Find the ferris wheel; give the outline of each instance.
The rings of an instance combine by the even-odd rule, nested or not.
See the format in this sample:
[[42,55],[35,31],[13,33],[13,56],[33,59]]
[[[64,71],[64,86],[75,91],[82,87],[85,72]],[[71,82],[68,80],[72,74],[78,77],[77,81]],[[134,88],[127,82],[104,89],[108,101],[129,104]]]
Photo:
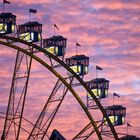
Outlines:
[[[108,97],[109,80],[102,78],[97,78],[86,81],[84,80],[84,76],[88,74],[89,64],[89,57],[82,54],[77,54],[68,58],[65,57],[67,46],[67,39],[64,37],[59,35],[55,35],[46,39],[42,39],[42,24],[36,21],[30,21],[21,25],[16,25],[16,16],[11,13],[0,13],[0,39],[1,49],[3,48],[12,49],[15,55],[14,67],[13,72],[11,77],[12,81],[11,83],[10,94],[5,94],[5,97],[8,97],[6,109],[0,111],[0,119],[1,127],[0,132],[1,136],[1,140],[21,139],[34,140],[45,139],[53,140],[57,139],[64,140],[73,140],[100,139],[98,140],[107,139],[119,139],[119,134],[116,132],[115,127],[125,124],[126,108],[121,105],[114,105],[105,107],[101,104],[101,100]],[[41,73],[35,77],[31,75],[35,72],[35,63],[39,66]],[[42,70],[45,76],[45,81],[41,82],[37,78],[41,76]],[[30,12],[36,13],[35,9],[30,9]],[[97,66],[96,69],[100,70],[103,69]],[[55,24],[53,28],[58,28]],[[76,43],[76,47],[78,47],[79,43]],[[47,90],[43,91],[42,92],[42,88]],[[61,116],[64,116],[62,121]]]

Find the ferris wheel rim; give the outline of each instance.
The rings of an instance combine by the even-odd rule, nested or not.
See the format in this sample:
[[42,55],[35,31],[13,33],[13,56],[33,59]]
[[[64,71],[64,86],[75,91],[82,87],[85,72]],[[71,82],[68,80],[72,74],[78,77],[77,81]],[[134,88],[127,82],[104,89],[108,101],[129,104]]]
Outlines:
[[[77,75],[62,61],[56,57],[52,54],[51,54],[42,48],[35,44],[28,42],[25,41],[18,38],[7,36],[0,36],[1,40],[2,39],[10,40],[15,42],[22,43],[22,44],[30,46],[42,52],[47,54],[48,56],[56,61],[71,73],[73,74],[73,75],[80,83],[89,93],[93,98],[93,99],[96,103],[96,104],[102,113],[104,118],[105,116],[106,120],[107,121],[113,135],[116,140],[118,139],[118,136],[115,130],[113,125],[111,123],[104,110],[104,109],[101,104],[92,92],[88,87],[84,81]],[[15,46],[17,46],[6,42],[0,41],[0,44],[5,45],[9,47]],[[32,55],[33,57],[33,54]]]
[[[43,62],[37,61],[39,60],[38,57],[23,49],[18,46],[9,44],[5,43],[7,42],[0,41],[0,44],[3,45],[7,46],[14,49],[18,50],[30,56],[35,60],[44,66],[51,71],[56,77],[60,78],[60,79],[69,89],[73,96],[74,96],[81,106],[89,119],[91,122],[100,140],[102,140],[102,138],[100,132],[99,132],[96,124],[92,116],[84,104],[80,98],[72,88],[73,87],[69,87],[70,85],[68,84],[66,80],[62,77],[53,69],[51,69],[51,66],[49,69],[49,65],[46,63],[42,61]],[[42,62],[45,64],[45,65],[42,64]],[[47,68],[46,66],[47,64]]]

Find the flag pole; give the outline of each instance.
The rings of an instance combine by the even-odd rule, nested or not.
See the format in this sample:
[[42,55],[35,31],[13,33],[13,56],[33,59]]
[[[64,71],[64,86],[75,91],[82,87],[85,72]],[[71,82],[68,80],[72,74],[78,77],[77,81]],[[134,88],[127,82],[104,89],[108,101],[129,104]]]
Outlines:
[[56,33],[55,30],[55,24],[54,26],[54,37]]
[[96,78],[98,78],[98,70],[102,70],[102,68],[98,66],[96,66]]
[[29,10],[29,22],[31,22],[31,14]]
[[127,126],[127,137],[128,135],[128,124]]
[[77,43],[76,44],[76,55],[78,55],[78,46],[82,47],[81,46],[81,45]]
[[12,3],[7,0],[3,0],[3,14],[5,11],[5,4],[10,4]]
[[78,55],[78,49],[76,44],[76,55]]
[[113,107],[114,105],[114,92],[113,94]]
[[31,13],[35,13],[34,14],[38,11],[34,9],[29,9],[29,23],[31,20]]
[[4,3],[3,1],[3,3],[3,14],[5,10]]
[[59,30],[58,26],[55,24],[54,25],[54,37],[56,34],[56,29]]
[[98,71],[96,67],[96,80],[98,77]]

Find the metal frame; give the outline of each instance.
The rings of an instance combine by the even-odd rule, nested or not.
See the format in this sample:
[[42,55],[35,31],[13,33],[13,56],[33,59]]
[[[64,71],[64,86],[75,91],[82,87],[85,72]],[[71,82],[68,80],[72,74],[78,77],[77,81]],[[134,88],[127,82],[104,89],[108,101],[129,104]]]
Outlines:
[[[95,134],[95,129],[92,128],[92,123],[91,122],[89,123],[76,135],[72,140],[82,139],[83,140],[87,140],[94,132]],[[97,124],[95,125],[99,125],[97,126],[99,130],[101,127],[104,123],[105,122],[99,121],[95,123]]]
[[[63,62],[56,57],[51,54],[43,49],[34,44],[26,42],[22,40],[16,38],[5,36],[4,36],[0,37],[0,38],[7,39],[17,42],[23,43],[23,44],[31,46],[39,51],[43,52],[43,53],[48,55],[51,58],[56,61],[60,64],[70,72],[72,73],[72,74],[87,91],[89,93],[90,93],[93,98],[93,99],[99,108],[103,115],[106,119],[108,123],[113,136],[116,140],[118,139],[117,133],[116,132],[114,128],[106,114],[103,107],[102,106],[95,96],[90,90],[87,86],[85,82],[77,75]],[[0,44],[2,44],[19,50],[25,53],[30,56],[31,56],[36,60],[46,67],[62,81],[68,88],[80,104],[90,120],[91,120],[91,122],[97,134],[99,139],[102,139],[102,137],[95,122],[92,117],[88,110],[82,102],[78,95],[75,92],[72,88],[71,85],[68,84],[65,79],[60,76],[57,72],[44,62],[40,59],[38,58],[34,55],[29,52],[27,52],[27,51],[12,44],[8,44],[7,42],[0,41]]]
[[[59,90],[61,86],[62,88],[63,83],[58,79],[52,91],[52,92],[49,97],[43,109],[40,114],[38,119],[31,132],[28,138],[28,140],[36,139],[39,138],[43,139],[47,133],[48,130],[57,112],[65,97],[67,92],[68,92],[68,88],[64,86],[63,89],[63,93],[60,95],[59,96],[58,90]],[[43,120],[45,117],[47,110],[49,110],[49,108],[51,104],[56,104],[56,105],[53,110],[51,114],[49,116],[48,115],[46,120],[45,118],[45,121],[43,125],[42,126]],[[73,78],[70,78],[70,80],[69,84],[71,84],[73,80]],[[55,97],[58,92],[59,98],[58,96],[56,100]],[[40,131],[43,130],[43,132]]]
[[[26,55],[20,51],[18,49],[16,59],[15,66],[14,70],[12,83],[9,97],[8,106],[6,115],[6,119],[5,121],[3,134],[1,139],[7,139],[8,135],[9,132],[13,122],[18,124],[18,129],[14,123],[15,134],[15,138],[18,139],[19,137],[20,130],[22,119],[26,97],[28,85],[30,73],[32,61],[32,58],[28,56]],[[17,105],[16,107],[15,102],[15,98],[17,87],[17,85],[20,80],[24,80],[25,81],[21,83],[23,83],[21,92],[22,92]],[[22,63],[25,58],[26,71],[25,69],[24,74],[22,72],[22,75],[20,74],[21,70],[21,66],[24,64]],[[29,57],[29,61],[28,58],[28,57]]]

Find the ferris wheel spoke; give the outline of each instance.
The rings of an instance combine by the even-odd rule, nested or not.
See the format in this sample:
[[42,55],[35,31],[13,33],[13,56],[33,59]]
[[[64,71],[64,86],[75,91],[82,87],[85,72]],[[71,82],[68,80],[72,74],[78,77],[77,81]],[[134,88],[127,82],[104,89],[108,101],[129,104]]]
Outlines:
[[76,135],[72,140],[81,139],[88,137],[87,136],[83,134],[92,127],[92,123],[91,122],[89,123]]
[[[15,65],[13,77],[11,88],[8,105],[5,122],[4,126],[4,130],[2,135],[2,139],[6,139],[8,136],[9,131],[12,130],[12,124],[14,128],[15,138],[17,138],[18,139],[20,131],[21,121],[22,123],[22,118],[24,107],[26,96],[28,84],[30,73],[32,61],[32,58],[26,55],[18,50],[17,53]],[[18,93],[21,92],[21,95],[19,99],[17,99],[16,94],[16,93],[20,94]],[[22,81],[23,83],[24,84],[20,85],[22,87],[18,87],[18,83]],[[18,127],[14,124],[18,122]],[[24,69],[21,68],[24,67]],[[16,98],[17,100],[14,99]],[[18,113],[18,118],[17,116]],[[19,90],[20,88],[20,92]]]
[[[72,140],[86,140],[93,135],[94,132],[95,134],[96,130],[92,127],[92,123],[91,122],[89,123],[76,135]],[[100,121],[96,122],[95,122],[97,126],[97,127],[99,130],[102,126],[104,122]]]
[[50,96],[43,109],[42,112],[41,112],[39,117],[31,132],[31,134],[30,134],[28,139],[34,139],[34,137],[38,137],[38,133],[40,133],[42,123],[47,111],[48,111],[49,108],[51,104],[50,101],[51,100],[54,98],[56,93],[61,86],[62,84],[60,80],[58,79],[54,87]]
[[[57,113],[65,97],[67,92],[68,92],[68,87],[64,86],[62,95],[61,95],[59,99],[57,100],[58,104],[54,110],[50,117],[50,119],[45,122],[43,127],[41,128],[45,130],[43,135],[41,139],[43,139],[47,133],[48,130],[52,122],[55,117],[55,116]],[[71,85],[72,82],[74,78],[73,76],[71,79],[70,77],[70,81],[69,84]]]
[[108,124],[107,125],[105,120],[101,128],[101,134],[105,136],[113,138],[112,135],[112,133]]
[[[0,112],[0,118],[5,119],[5,117],[6,113],[4,112]],[[23,120],[27,123],[28,123],[33,126],[34,126],[34,124],[25,118],[23,116]],[[26,130],[26,129],[21,126],[19,127],[21,127],[21,131],[22,130],[28,134],[30,134],[30,132]],[[14,121],[10,120],[13,121],[10,123],[12,123],[16,126],[20,125],[19,124],[18,124]],[[19,117],[19,115],[18,117],[17,114],[15,119]]]
[[[46,116],[46,113],[50,112],[47,110],[43,110],[43,111],[40,118],[39,116],[38,126],[37,124],[36,127],[37,131],[35,131],[35,135],[31,135],[31,132],[30,134],[32,138],[29,139],[43,139],[47,134],[51,124],[54,119],[56,114],[59,109],[64,98],[67,92],[68,88],[70,89],[69,85],[68,85],[69,83],[71,87],[76,86],[81,86],[81,85],[92,95],[90,89],[87,88],[86,85],[82,79],[84,78],[82,76],[80,80],[78,76],[71,72],[70,68],[69,70],[62,61],[60,64],[60,65],[64,66],[64,68],[68,69],[68,71],[72,73],[73,75],[76,78],[73,80],[78,80],[75,82],[70,79],[70,81],[65,83],[65,84],[64,88],[63,85],[61,81],[66,81],[68,80],[64,79],[66,80],[63,80],[63,78],[59,78],[62,80],[60,81],[59,82],[58,87],[53,91],[56,92],[56,96],[57,95],[57,91],[60,90],[61,86],[62,88],[63,86],[63,94],[59,95],[58,98],[52,98],[52,100],[49,100],[50,106],[52,107],[51,103],[52,104],[55,104],[56,102],[56,105],[48,116],[48,113]],[[109,133],[104,133],[103,134],[103,131],[100,132],[98,132],[99,128],[101,128],[100,124],[93,124],[97,121],[92,120],[92,115],[91,117],[88,108],[82,104],[80,99],[77,95],[76,97],[77,94],[75,94],[73,88],[69,91],[73,91],[72,93],[78,101],[81,104],[87,115],[90,119],[92,125],[92,129],[87,136],[87,138],[92,135],[95,131],[96,132],[100,140],[102,137],[100,134],[102,132],[102,134],[103,135],[109,135]],[[20,102],[19,100],[19,108],[18,105],[15,111],[15,108],[14,106],[14,113],[12,114],[17,115],[19,112],[19,114],[20,115],[16,116],[17,120],[21,118],[17,118],[21,116],[22,116],[20,111],[16,111],[17,110],[20,110],[21,106],[23,100]],[[62,74],[59,73],[58,75],[57,72],[54,71],[55,65],[51,66],[51,64],[48,64],[47,67],[50,71],[56,75],[56,77],[60,77],[58,76]],[[104,116],[106,115],[103,111],[102,107],[94,98],[96,97],[92,96],[95,97],[92,99],[95,100],[95,106],[97,103],[98,109],[100,109],[102,111]],[[59,59],[59,61],[49,54],[50,58],[52,57],[52,59],[55,63],[55,59],[58,64],[60,61]],[[43,54],[48,54],[48,53],[43,50],[41,49],[43,48],[37,48],[38,50],[43,52]],[[34,58],[40,60],[40,59],[29,53],[27,53],[29,56]],[[13,121],[12,123],[18,126],[21,124],[17,123],[20,121],[15,122]],[[23,77],[19,77],[16,79],[21,80],[22,78],[24,79]],[[116,132],[112,131],[115,137],[116,139],[117,137],[114,133]],[[46,65],[43,61],[43,60],[39,62],[43,62],[43,65],[46,66]],[[85,132],[87,132],[88,131],[84,131],[83,135],[84,137]],[[15,117],[14,115],[13,120],[15,120]],[[31,50],[28,50],[28,52],[31,52]],[[36,48],[38,46],[35,46],[35,50]],[[62,85],[59,87],[59,84]],[[86,130],[86,127],[83,129]],[[96,127],[97,125],[97,129],[96,131]],[[113,125],[108,124],[111,126]],[[104,132],[106,131],[105,130],[104,128]],[[86,138],[82,137],[85,139],[87,139]],[[79,83],[76,82],[79,81]],[[48,117],[47,118],[47,119],[44,118]],[[21,98],[23,98],[22,96]],[[32,47],[31,48],[32,50]],[[60,76],[61,77],[63,76]],[[23,117],[22,118],[23,120]]]
[[[30,136],[29,134],[28,140],[37,139],[43,139],[47,134],[47,132],[52,122],[55,117],[55,116],[61,105],[67,92],[68,92],[68,88],[67,87],[63,85],[63,83],[58,78],[58,80],[55,85],[52,91],[52,92],[49,97],[37,121],[32,130]],[[62,94],[58,93],[58,91],[60,88],[61,86],[63,89],[61,90],[63,90]],[[73,80],[73,77],[70,77],[69,80],[69,84],[71,84]],[[55,106],[51,111],[49,111],[50,105]],[[47,120],[45,117],[47,112],[49,112],[49,116],[47,113]],[[64,86],[65,87],[62,87],[62,85]],[[40,131],[43,130],[43,132]],[[44,120],[44,125],[43,123]],[[67,79],[68,81],[68,78]]]

